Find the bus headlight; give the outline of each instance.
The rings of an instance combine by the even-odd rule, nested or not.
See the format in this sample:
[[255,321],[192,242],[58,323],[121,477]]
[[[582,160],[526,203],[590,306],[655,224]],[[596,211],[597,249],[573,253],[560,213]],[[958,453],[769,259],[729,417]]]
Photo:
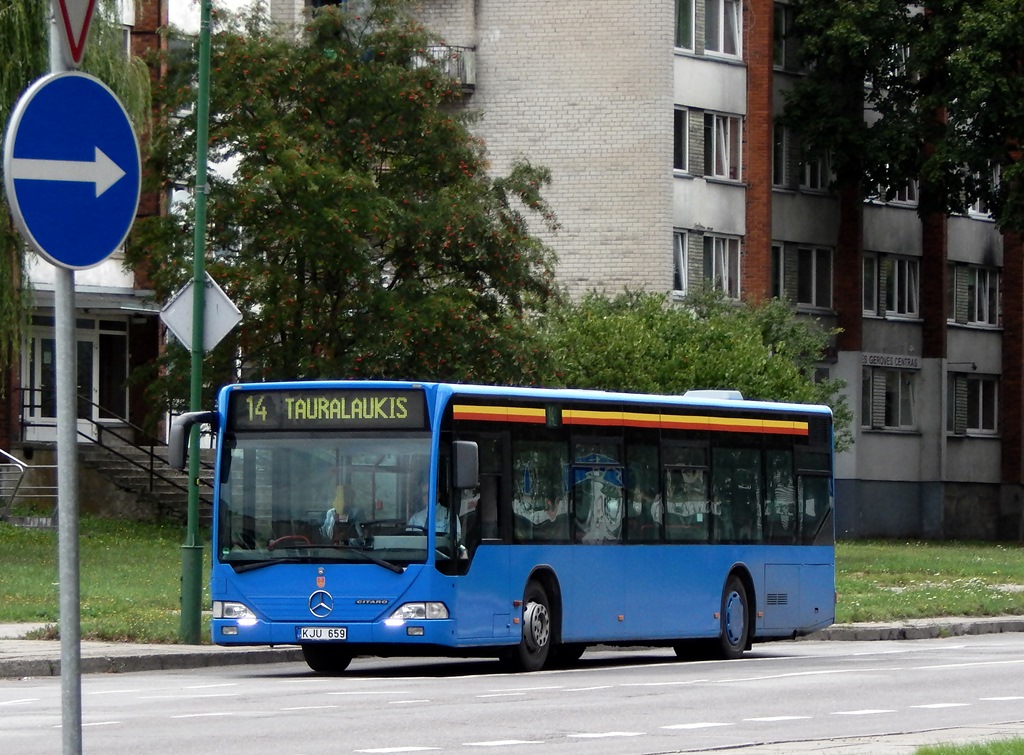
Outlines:
[[449,613],[445,604],[441,602],[416,602],[404,604],[395,610],[388,619],[388,623],[398,623],[409,620],[449,619]]
[[246,606],[241,603],[225,601],[213,601],[212,610],[213,619],[222,619],[235,620],[243,625],[254,624],[257,619],[256,615]]

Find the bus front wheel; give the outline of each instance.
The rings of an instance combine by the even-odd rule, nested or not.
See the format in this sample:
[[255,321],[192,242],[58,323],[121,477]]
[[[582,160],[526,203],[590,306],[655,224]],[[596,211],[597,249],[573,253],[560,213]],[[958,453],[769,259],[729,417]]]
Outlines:
[[721,604],[719,645],[720,656],[725,659],[739,659],[747,648],[750,629],[750,612],[747,591],[741,579],[734,575],[727,580],[723,593]]
[[549,601],[546,591],[537,581],[530,581],[524,591],[522,630],[522,638],[518,646],[505,658],[515,670],[529,672],[540,670],[546,664],[551,644],[551,615]]
[[301,648],[304,660],[313,671],[322,674],[339,674],[346,670],[353,658],[353,654],[343,647],[333,644],[303,644]]

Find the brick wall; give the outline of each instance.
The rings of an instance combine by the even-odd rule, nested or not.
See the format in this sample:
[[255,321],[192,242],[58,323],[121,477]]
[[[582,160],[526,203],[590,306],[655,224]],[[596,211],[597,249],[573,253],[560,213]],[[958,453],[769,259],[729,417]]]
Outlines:
[[773,0],[747,0],[744,4],[744,59],[747,64],[747,116],[745,121],[743,150],[746,190],[746,234],[742,266],[744,297],[756,301],[771,297],[772,186],[773,58]]
[[[668,292],[672,283],[672,166],[674,0],[644,0],[622,4],[575,0],[531,5],[527,13],[522,6],[491,0],[476,0],[477,88],[467,105],[484,113],[475,130],[487,144],[495,174],[503,174],[517,156],[552,169],[553,181],[546,193],[562,227],[555,235],[538,226],[535,231],[558,252],[558,278],[574,296],[592,289],[619,292],[626,286]],[[471,3],[452,0],[423,0],[427,18],[433,17],[452,44],[462,44]],[[452,12],[451,23],[437,21],[445,10]]]

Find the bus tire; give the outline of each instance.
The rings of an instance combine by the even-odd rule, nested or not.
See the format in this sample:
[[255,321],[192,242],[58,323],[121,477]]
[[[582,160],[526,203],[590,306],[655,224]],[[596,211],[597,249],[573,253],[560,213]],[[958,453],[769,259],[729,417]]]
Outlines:
[[316,673],[331,675],[332,674],[340,674],[346,670],[353,658],[353,654],[341,645],[326,644],[305,644],[301,645],[303,657],[308,666]]
[[719,653],[721,658],[730,660],[741,658],[748,645],[750,629],[750,608],[746,589],[741,579],[735,575],[731,575],[727,581],[722,596],[720,618]]
[[522,640],[505,659],[513,670],[527,672],[537,671],[543,668],[548,658],[551,647],[552,623],[549,600],[546,592],[539,582],[531,580],[525,588],[523,603]]

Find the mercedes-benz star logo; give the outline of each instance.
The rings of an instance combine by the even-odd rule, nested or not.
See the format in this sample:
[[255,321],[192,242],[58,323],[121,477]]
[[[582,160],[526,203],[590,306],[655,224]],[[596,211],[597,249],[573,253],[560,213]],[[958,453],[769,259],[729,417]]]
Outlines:
[[311,613],[318,618],[325,618],[333,611],[334,601],[333,596],[329,593],[323,590],[317,590],[310,595],[308,602],[308,606]]

